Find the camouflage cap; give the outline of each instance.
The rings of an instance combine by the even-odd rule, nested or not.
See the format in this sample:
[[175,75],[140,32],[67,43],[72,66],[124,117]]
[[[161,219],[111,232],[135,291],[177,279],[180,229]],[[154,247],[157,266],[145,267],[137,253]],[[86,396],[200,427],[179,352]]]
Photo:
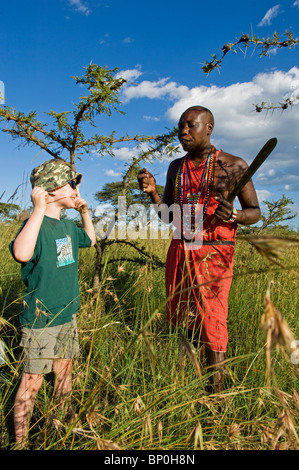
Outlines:
[[33,187],[37,186],[42,187],[45,191],[50,191],[61,187],[68,183],[71,180],[75,180],[78,185],[81,181],[82,175],[76,172],[72,169],[70,164],[63,160],[59,158],[54,158],[56,159],[49,160],[43,163],[37,167],[32,170],[30,178],[31,183]]

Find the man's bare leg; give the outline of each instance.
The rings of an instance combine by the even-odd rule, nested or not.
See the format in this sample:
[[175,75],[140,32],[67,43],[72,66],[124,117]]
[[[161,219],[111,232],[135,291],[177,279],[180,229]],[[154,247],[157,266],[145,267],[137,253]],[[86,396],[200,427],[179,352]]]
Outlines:
[[213,351],[208,348],[206,348],[207,365],[210,366],[210,371],[215,371],[210,378],[210,387],[209,387],[212,392],[218,393],[224,391],[224,375],[222,367],[217,365],[225,360],[226,354],[225,352],[219,352]]
[[43,375],[37,374],[23,373],[19,387],[16,396],[14,410],[14,421],[16,445],[16,448],[22,448],[28,446],[28,436],[29,426],[34,406],[35,397],[43,382]]

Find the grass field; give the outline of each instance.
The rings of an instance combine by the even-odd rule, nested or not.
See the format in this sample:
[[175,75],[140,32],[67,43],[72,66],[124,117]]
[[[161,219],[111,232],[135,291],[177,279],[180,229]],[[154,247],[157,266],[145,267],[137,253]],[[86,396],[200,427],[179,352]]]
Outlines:
[[[32,449],[58,450],[123,449],[127,450],[154,449],[178,450],[263,449],[299,449],[298,422],[299,414],[298,365],[291,360],[288,331],[281,318],[277,320],[277,330],[272,329],[271,339],[281,344],[271,352],[271,363],[267,362],[266,331],[260,326],[265,307],[265,298],[268,287],[273,305],[268,303],[267,316],[273,327],[275,306],[282,314],[295,338],[299,338],[298,315],[298,276],[299,246],[282,245],[281,266],[270,263],[245,240],[239,239],[236,248],[234,277],[229,299],[229,346],[226,367],[226,388],[223,393],[207,395],[206,387],[210,373],[203,363],[199,362],[200,372],[195,366],[198,360],[182,345],[180,332],[170,332],[165,320],[164,269],[154,269],[148,261],[138,264],[124,260],[139,256],[129,246],[113,245],[105,253],[104,261],[123,260],[106,263],[103,271],[101,288],[97,294],[90,293],[94,268],[95,250],[82,250],[80,256],[81,310],[78,319],[81,355],[74,363],[72,407],[75,413],[73,422],[68,425],[52,397],[53,381],[51,375],[47,376],[37,398],[30,434]],[[0,366],[0,449],[9,449],[13,441],[13,421],[12,417],[14,398],[22,371],[21,352],[19,348],[18,314],[24,288],[20,278],[20,266],[9,256],[8,245],[18,227],[11,225],[1,225],[0,230],[1,267],[0,274],[1,325],[0,336],[6,345],[7,363]],[[165,261],[169,241],[158,240],[145,243],[148,249]]]

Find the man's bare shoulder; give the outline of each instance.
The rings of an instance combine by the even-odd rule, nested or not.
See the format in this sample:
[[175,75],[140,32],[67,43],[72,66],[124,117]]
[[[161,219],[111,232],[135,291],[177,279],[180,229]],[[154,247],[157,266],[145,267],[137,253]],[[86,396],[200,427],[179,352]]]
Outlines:
[[179,169],[184,158],[185,157],[181,157],[181,158],[176,159],[170,162],[168,169],[168,178],[169,176],[172,180],[173,176],[175,178]]
[[179,157],[181,158],[174,159],[174,160],[170,162],[169,167],[169,169],[178,169],[180,166],[184,158],[185,157]]
[[231,167],[237,167],[241,169],[247,169],[248,167],[246,161],[242,158],[223,151],[221,151],[218,156],[218,162],[221,167],[221,163]]

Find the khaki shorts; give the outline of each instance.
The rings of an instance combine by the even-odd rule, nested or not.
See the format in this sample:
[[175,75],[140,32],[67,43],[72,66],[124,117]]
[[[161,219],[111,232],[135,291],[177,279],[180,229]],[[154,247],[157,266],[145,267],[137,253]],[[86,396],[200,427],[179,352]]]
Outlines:
[[62,325],[38,329],[22,328],[22,336],[20,344],[23,348],[24,354],[23,358],[24,372],[34,374],[45,374],[51,372],[53,363],[53,359],[72,359],[79,354],[79,350],[78,335],[76,319],[76,315],[73,315],[71,322],[66,323]]

